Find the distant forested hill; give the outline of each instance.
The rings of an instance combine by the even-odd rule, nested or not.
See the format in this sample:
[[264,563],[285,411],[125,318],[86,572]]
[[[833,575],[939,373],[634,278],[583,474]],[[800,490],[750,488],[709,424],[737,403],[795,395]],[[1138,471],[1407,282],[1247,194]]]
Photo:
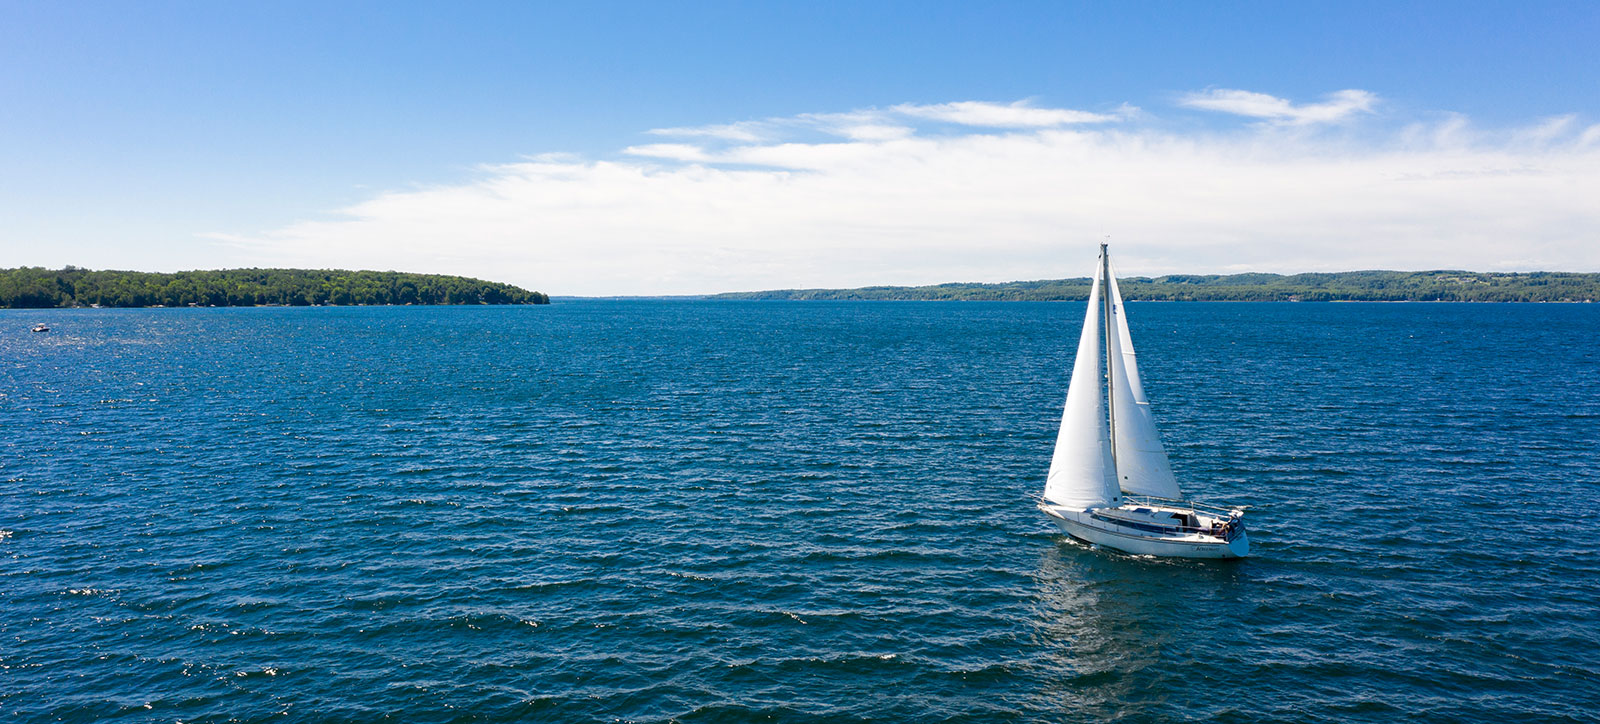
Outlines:
[[[1206,301],[1434,301],[1545,302],[1593,301],[1600,298],[1600,274],[1549,272],[1513,273],[1487,273],[1460,271],[1355,271],[1288,275],[1253,273],[1229,275],[1171,275],[1154,278],[1132,277],[1117,280],[1124,298],[1131,300]],[[957,283],[912,287],[869,287],[854,289],[816,289],[726,293],[713,298],[764,300],[990,300],[1017,301],[1081,300],[1087,298],[1091,280],[1086,278],[989,284]]]
[[365,271],[277,269],[244,269],[166,273],[119,271],[95,271],[69,266],[61,270],[27,267],[0,270],[0,308],[44,308],[100,305],[107,307],[284,305],[288,306],[413,304],[426,305],[489,304],[548,304],[548,295],[514,286],[455,276]]

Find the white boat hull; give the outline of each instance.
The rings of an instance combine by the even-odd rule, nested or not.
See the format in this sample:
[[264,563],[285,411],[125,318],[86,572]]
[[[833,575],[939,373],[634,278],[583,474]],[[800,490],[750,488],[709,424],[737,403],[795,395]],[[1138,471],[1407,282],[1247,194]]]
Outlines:
[[1132,554],[1153,556],[1210,559],[1229,559],[1246,557],[1249,552],[1248,533],[1241,528],[1229,539],[1197,532],[1154,533],[1136,530],[1110,523],[1093,517],[1092,511],[1073,511],[1045,506],[1041,508],[1064,533],[1082,541]]

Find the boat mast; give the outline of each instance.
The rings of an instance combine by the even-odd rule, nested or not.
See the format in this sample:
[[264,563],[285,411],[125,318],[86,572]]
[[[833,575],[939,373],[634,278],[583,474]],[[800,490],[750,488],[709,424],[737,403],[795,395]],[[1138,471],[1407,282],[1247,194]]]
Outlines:
[[1101,242],[1101,284],[1105,323],[1103,330],[1106,354],[1106,398],[1108,411],[1109,435],[1113,464],[1114,466],[1117,458],[1116,441],[1115,403],[1112,396],[1115,385],[1112,369],[1114,351],[1112,338],[1113,308],[1110,291],[1110,279],[1108,249],[1108,242]]

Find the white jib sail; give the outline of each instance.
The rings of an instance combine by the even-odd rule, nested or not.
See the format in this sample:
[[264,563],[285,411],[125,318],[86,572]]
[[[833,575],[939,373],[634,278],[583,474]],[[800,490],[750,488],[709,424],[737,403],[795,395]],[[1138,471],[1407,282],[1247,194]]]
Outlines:
[[1099,350],[1100,274],[1098,270],[1091,290],[1058,435],[1044,491],[1044,498],[1051,503],[1078,509],[1114,504],[1119,498],[1112,458],[1103,398]]
[[1111,311],[1114,323],[1108,322],[1108,330],[1113,343],[1120,349],[1120,354],[1112,355],[1111,383],[1113,387],[1111,393],[1115,424],[1115,469],[1118,486],[1125,493],[1181,499],[1181,492],[1170,465],[1143,389],[1119,288],[1114,275],[1108,275],[1110,279]]

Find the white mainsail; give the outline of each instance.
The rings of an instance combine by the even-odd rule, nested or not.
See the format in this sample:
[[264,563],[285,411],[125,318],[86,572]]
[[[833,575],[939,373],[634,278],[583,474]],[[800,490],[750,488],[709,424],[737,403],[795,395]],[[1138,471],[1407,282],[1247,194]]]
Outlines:
[[[1091,290],[1058,435],[1043,495],[1052,504],[1081,509],[1115,504],[1120,500],[1102,394],[1099,355],[1100,279],[1105,273],[1097,272]],[[1102,268],[1106,261],[1103,254],[1100,260]]]
[[1112,409],[1112,418],[1115,423],[1115,472],[1119,488],[1125,493],[1180,499],[1182,495],[1165,452],[1141,383],[1134,350],[1129,333],[1121,295],[1115,276],[1108,267],[1110,304],[1109,311],[1115,322],[1107,322],[1108,343],[1119,350],[1120,354],[1109,354]]

